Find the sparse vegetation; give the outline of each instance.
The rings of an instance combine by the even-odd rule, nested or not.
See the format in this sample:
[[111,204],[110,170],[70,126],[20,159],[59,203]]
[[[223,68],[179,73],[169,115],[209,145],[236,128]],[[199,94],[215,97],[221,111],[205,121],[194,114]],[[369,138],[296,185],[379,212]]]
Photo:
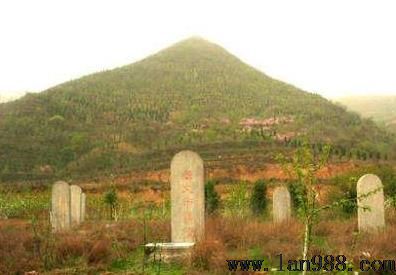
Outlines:
[[215,182],[213,181],[208,181],[205,185],[205,210],[207,214],[212,214],[216,212],[218,210],[220,201],[219,200],[219,196],[215,189]]
[[118,220],[118,215],[117,211],[118,203],[118,198],[116,190],[114,186],[111,186],[109,190],[105,193],[104,192],[103,200],[104,198],[104,202],[108,207],[110,215],[109,215],[111,219]]
[[[133,218],[128,220],[109,225],[102,221],[88,222],[82,226],[80,230],[67,233],[52,235],[45,220],[38,223],[38,239],[33,232],[32,225],[27,222],[0,221],[0,273],[5,274],[30,271],[41,271],[46,274],[59,273],[87,273],[108,272],[123,273],[127,272],[140,273],[143,269],[142,261],[143,225],[140,219]],[[253,254],[258,255],[276,267],[278,260],[277,255],[281,252],[285,258],[296,259],[301,257],[301,245],[304,228],[303,224],[294,219],[286,226],[267,221],[218,215],[207,218],[205,241],[196,246],[191,265],[175,265],[161,264],[161,274],[175,274],[189,272],[212,274],[223,274],[227,272],[226,259],[239,259],[248,258]],[[345,254],[355,268],[359,260],[365,257],[361,254],[363,250],[373,259],[395,258],[396,213],[390,208],[387,212],[389,226],[383,233],[370,237],[356,235],[355,221],[340,220],[335,217],[330,221],[325,217],[319,220],[314,229],[314,234],[323,241],[313,243],[310,250],[310,255]],[[170,219],[163,220],[153,217],[147,220],[148,240],[170,240]],[[148,262],[145,267],[146,274],[156,274],[156,266]]]
[[[305,227],[302,254],[302,260],[308,260],[308,253],[312,240],[312,235],[314,227],[318,220],[320,211],[323,209],[323,206],[319,206],[317,199],[318,194],[316,188],[318,182],[316,174],[326,163],[328,160],[330,150],[329,146],[325,145],[320,155],[316,156],[314,151],[310,148],[309,143],[304,143],[301,147],[297,149],[292,158],[290,164],[285,162],[287,161],[284,156],[281,155],[277,157],[283,164],[289,173],[293,175],[293,177],[297,179],[296,184],[300,186],[296,190],[302,192],[295,192],[296,200],[299,207],[298,212],[303,221]],[[304,267],[302,273],[303,275],[307,273],[306,263],[304,263]]]
[[248,214],[249,208],[249,204],[248,189],[247,182],[243,181],[239,181],[238,183],[234,184],[231,188],[229,196],[226,202],[227,206],[225,210],[232,216],[244,217]]
[[255,182],[251,196],[250,201],[250,206],[253,213],[255,215],[260,216],[258,215],[263,215],[266,209],[267,205],[267,198],[266,193],[267,189],[266,186],[266,182],[263,180],[259,180]]

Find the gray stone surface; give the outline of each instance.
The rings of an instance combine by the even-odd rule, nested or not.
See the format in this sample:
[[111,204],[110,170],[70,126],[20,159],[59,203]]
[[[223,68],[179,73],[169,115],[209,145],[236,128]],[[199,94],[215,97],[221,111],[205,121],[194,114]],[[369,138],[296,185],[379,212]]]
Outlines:
[[81,198],[81,222],[84,222],[85,221],[86,205],[86,194],[84,193],[82,193]]
[[283,222],[289,220],[291,216],[291,199],[290,194],[286,186],[279,186],[281,187],[276,187],[273,192],[273,221],[276,223]]
[[[378,176],[371,174],[366,174],[359,179],[357,185],[358,209],[358,226],[360,232],[372,232],[385,227],[384,199],[383,188],[382,182]],[[363,208],[365,207],[369,208],[369,210]]]
[[67,182],[59,181],[52,186],[51,214],[51,218],[52,230],[55,232],[70,229],[71,223],[70,192],[70,188]]
[[82,206],[81,200],[82,194],[82,190],[79,186],[75,185],[71,185],[70,188],[71,208],[71,222],[73,226],[79,225],[81,222],[81,204]]
[[170,175],[171,189],[171,228],[172,242],[195,242],[201,239],[204,234],[204,207],[204,168],[202,159],[197,153],[185,150],[178,153],[174,156],[171,162],[171,171]]

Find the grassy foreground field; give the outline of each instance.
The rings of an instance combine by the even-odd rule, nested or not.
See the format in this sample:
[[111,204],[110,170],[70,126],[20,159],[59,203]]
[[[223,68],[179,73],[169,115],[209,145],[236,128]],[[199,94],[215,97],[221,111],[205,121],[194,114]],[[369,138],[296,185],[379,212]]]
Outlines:
[[[36,271],[40,274],[222,274],[229,273],[226,259],[263,259],[268,265],[277,266],[279,254],[283,254],[284,259],[301,259],[304,225],[296,218],[285,224],[273,224],[271,214],[271,204],[269,198],[267,210],[260,216],[253,215],[249,207],[249,196],[253,184],[246,182],[218,183],[216,187],[221,199],[220,207],[217,212],[206,217],[205,239],[195,247],[191,264],[170,264],[148,261],[145,257],[142,245],[149,242],[170,242],[170,210],[169,189],[165,183],[161,186],[151,185],[137,189],[116,186],[118,195],[117,222],[112,219],[103,198],[110,184],[103,184],[94,189],[87,190],[87,221],[80,227],[68,232],[55,234],[51,233],[49,220],[50,194],[50,186],[23,187],[8,189],[3,187],[0,198],[0,213],[3,217],[0,221],[0,274],[23,274],[30,271]],[[396,259],[396,209],[388,204],[386,211],[387,228],[383,233],[374,235],[359,234],[357,230],[357,218],[355,212],[336,209],[324,212],[315,228],[313,242],[309,255],[345,255],[349,263],[357,270],[360,259]],[[340,178],[334,178],[331,183],[321,184],[322,194],[318,201],[324,202],[339,199],[341,187],[345,190],[345,185],[340,184]],[[277,182],[268,182],[267,197],[271,198],[271,193]]]

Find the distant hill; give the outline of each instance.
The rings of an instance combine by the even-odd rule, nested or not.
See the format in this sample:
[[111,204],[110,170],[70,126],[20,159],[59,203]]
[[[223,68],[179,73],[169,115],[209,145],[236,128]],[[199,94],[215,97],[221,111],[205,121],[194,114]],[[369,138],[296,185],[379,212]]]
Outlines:
[[241,162],[256,165],[263,161],[270,161],[274,154],[295,147],[306,137],[311,140],[315,149],[320,151],[324,143],[334,144],[333,153],[341,158],[389,158],[394,146],[394,137],[372,122],[333,103],[316,94],[309,93],[270,77],[244,63],[219,46],[199,38],[190,38],[133,64],[107,71],[97,73],[64,83],[37,94],[28,94],[19,100],[0,104],[0,174],[3,180],[38,177],[46,174],[71,177],[97,175],[103,173],[118,173],[140,169],[156,169],[168,167],[171,156],[180,149],[189,148],[198,151],[206,161],[207,166],[226,166]]
[[346,106],[347,108],[360,114],[364,117],[371,118],[378,123],[385,126],[387,129],[396,133],[396,96],[351,96],[337,99],[337,101]]

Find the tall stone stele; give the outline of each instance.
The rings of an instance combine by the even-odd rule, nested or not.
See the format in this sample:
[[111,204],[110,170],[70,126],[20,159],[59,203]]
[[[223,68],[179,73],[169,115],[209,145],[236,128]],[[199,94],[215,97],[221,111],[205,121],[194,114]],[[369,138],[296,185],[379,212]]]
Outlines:
[[273,220],[276,224],[277,223],[283,222],[289,220],[291,216],[291,199],[290,194],[288,188],[284,186],[280,186],[275,188],[273,194]]
[[171,238],[173,243],[194,243],[202,238],[204,234],[204,214],[205,210],[204,197],[204,168],[203,161],[197,153],[186,150],[178,153],[174,156],[171,162],[170,174],[171,192]]
[[70,229],[71,225],[71,210],[70,205],[71,201],[70,190],[68,183],[62,181],[58,181],[52,186],[52,190],[51,211],[50,216],[52,227],[53,232],[56,232]]
[[383,186],[381,181],[379,177],[375,175],[371,174],[366,174],[359,179],[357,185],[358,211],[358,226],[360,232],[373,232],[385,227],[384,199]]
[[71,185],[70,187],[71,205],[71,223],[74,227],[80,224],[82,220],[81,212],[82,208],[82,190],[79,186],[75,185]]
[[82,193],[81,198],[81,222],[84,222],[85,221],[86,205],[86,194],[84,193]]

